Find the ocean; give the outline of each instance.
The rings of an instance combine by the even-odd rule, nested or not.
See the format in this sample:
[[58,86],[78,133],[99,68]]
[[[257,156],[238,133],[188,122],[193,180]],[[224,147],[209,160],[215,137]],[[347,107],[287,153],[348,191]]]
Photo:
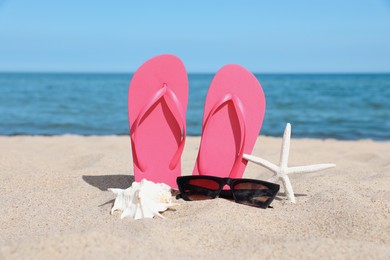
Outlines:
[[[287,122],[292,123],[292,138],[310,138],[352,140],[363,139],[390,140],[390,74],[256,74],[263,88],[266,98],[266,112],[260,135],[281,137]],[[90,135],[127,135],[129,131],[127,113],[127,93],[132,74],[64,73],[0,73],[0,135],[60,135],[67,134]],[[201,126],[205,96],[214,74],[189,74],[189,103],[187,111],[187,135],[196,136],[201,135]]]

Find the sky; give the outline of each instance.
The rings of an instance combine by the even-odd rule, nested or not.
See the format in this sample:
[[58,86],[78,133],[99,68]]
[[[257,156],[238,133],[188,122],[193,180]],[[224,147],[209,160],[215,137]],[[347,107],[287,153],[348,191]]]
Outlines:
[[80,1],[72,0],[63,1],[47,0],[0,0],[0,71],[5,72],[134,72],[143,62],[156,55],[168,53],[176,55],[181,58],[189,72],[215,72],[225,64],[234,63],[242,65],[253,72],[262,73],[317,73],[390,72],[390,0],[342,0],[312,1],[292,0],[268,1],[262,0],[244,1],[217,0],[177,1],[147,1],[117,0],[113,1],[89,0]]

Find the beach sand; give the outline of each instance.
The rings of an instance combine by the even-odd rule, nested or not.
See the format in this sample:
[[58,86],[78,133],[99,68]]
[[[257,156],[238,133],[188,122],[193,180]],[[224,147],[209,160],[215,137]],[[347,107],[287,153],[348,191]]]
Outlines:
[[[352,259],[390,259],[390,142],[318,140],[314,139],[291,139],[289,166],[294,166],[321,163],[336,163],[336,168],[308,174],[296,174],[290,176],[297,200],[296,205],[286,201],[283,188],[269,209],[265,210],[238,204],[222,199],[194,202],[179,200],[176,209],[164,212],[165,219],[145,219],[136,221],[128,218],[121,220],[119,215],[110,215],[114,195],[106,188],[128,188],[132,180],[132,163],[129,136],[119,136],[89,137],[67,135],[54,137],[30,136],[0,137],[0,259],[79,259],[84,258],[111,259],[192,259],[196,258],[211,259],[309,258]],[[281,138],[259,137],[253,153],[276,164],[279,160]],[[183,175],[191,174],[197,153],[200,137],[188,137],[182,161]],[[270,172],[250,162],[243,177],[266,179],[272,176]]]

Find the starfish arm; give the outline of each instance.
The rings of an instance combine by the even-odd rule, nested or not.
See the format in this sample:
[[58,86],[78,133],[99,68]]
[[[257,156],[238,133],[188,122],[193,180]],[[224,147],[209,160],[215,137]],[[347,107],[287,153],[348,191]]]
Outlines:
[[287,174],[294,173],[307,173],[319,171],[324,170],[330,168],[332,168],[336,166],[335,164],[313,164],[315,165],[299,166],[295,167],[291,167],[287,168],[286,172]]
[[290,202],[295,203],[296,203],[296,201],[293,190],[291,183],[288,176],[286,175],[285,175],[281,177],[283,186],[284,186],[285,192],[287,197]]
[[281,148],[280,161],[280,167],[287,167],[288,163],[289,153],[290,148],[291,130],[291,124],[287,122],[283,136],[282,144]]
[[266,160],[259,157],[253,156],[254,155],[243,154],[243,158],[254,163],[262,166],[266,168],[275,173],[278,171],[279,167],[276,165]]

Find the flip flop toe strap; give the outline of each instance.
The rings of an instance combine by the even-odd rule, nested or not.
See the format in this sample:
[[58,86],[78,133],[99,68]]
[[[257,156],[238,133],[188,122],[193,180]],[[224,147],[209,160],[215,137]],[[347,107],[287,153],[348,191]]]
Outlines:
[[174,92],[164,83],[163,87],[157,91],[141,109],[136,119],[131,127],[132,128],[131,135],[131,139],[133,146],[133,156],[136,163],[139,169],[144,173],[147,168],[144,162],[140,159],[140,155],[137,151],[137,130],[148,111],[152,109],[155,104],[160,101],[160,99],[164,98],[168,107],[172,113],[174,117],[176,122],[180,128],[182,133],[182,137],[179,145],[169,164],[169,168],[172,170],[176,168],[177,165],[180,160],[184,147],[186,136],[186,127],[182,105]]
[[240,99],[235,95],[230,94],[226,94],[223,98],[218,101],[212,108],[205,121],[202,128],[203,129],[202,134],[202,140],[199,149],[198,167],[200,175],[206,174],[213,174],[207,172],[205,164],[205,159],[207,156],[202,148],[202,144],[207,134],[209,122],[212,116],[219,110],[224,106],[228,104],[229,102],[233,104],[233,107],[239,121],[241,141],[239,150],[236,156],[236,158],[231,171],[228,176],[232,177],[232,173],[236,172],[240,166],[242,158],[244,151],[244,147],[246,140],[246,129],[243,104]]

